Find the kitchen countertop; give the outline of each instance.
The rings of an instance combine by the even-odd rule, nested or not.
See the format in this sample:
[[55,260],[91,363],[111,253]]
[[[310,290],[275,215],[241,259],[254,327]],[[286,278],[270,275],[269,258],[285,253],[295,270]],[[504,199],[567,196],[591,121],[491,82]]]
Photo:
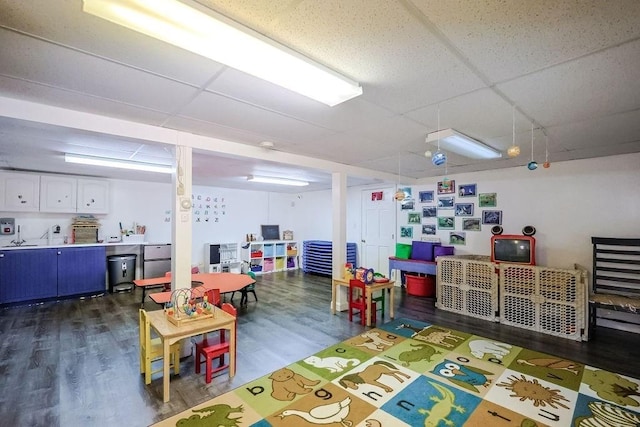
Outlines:
[[54,244],[50,245],[46,244],[42,245],[31,245],[27,244],[22,246],[14,246],[0,247],[0,251],[8,250],[25,249],[39,249],[50,248],[93,247],[106,246],[104,247],[121,246],[133,246],[156,245],[165,245],[168,243],[160,243],[138,242],[116,242],[114,243],[102,243],[80,244]]

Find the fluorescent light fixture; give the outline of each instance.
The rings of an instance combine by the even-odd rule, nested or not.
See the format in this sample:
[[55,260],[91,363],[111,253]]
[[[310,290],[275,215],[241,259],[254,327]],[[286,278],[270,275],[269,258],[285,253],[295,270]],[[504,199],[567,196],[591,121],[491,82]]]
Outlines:
[[261,183],[265,183],[282,185],[297,186],[306,186],[310,184],[305,181],[296,180],[290,179],[279,178],[249,175],[247,178],[247,181]]
[[333,106],[362,94],[362,87],[356,82],[278,43],[213,11],[202,12],[175,0],[84,0],[83,11],[88,13],[182,48],[288,89],[328,105]]
[[70,154],[65,154],[65,162],[89,165],[109,167],[153,172],[164,173],[172,173],[174,169],[172,165],[165,165],[133,161],[89,156]]
[[481,142],[449,128],[427,134],[426,142],[435,144],[439,143],[441,149],[459,154],[466,157],[477,159],[493,159],[503,157],[501,152]]

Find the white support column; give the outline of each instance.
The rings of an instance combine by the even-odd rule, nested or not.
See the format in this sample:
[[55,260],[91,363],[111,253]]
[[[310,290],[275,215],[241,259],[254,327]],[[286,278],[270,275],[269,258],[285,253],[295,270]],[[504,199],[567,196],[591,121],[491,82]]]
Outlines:
[[[344,278],[344,266],[346,262],[346,224],[347,178],[346,174],[342,172],[334,172],[332,175],[332,278]],[[347,297],[345,287],[338,286],[336,296],[336,311],[342,311],[347,309]]]
[[191,288],[192,232],[192,214],[191,210],[192,200],[192,148],[177,144],[175,151],[175,161],[176,167],[173,176],[173,190],[172,239],[172,289]]

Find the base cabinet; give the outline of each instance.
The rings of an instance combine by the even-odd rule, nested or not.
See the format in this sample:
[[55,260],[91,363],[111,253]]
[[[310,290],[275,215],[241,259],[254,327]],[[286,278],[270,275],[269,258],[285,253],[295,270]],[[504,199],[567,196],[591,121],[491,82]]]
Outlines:
[[51,298],[57,296],[57,257],[55,249],[41,249],[37,250],[29,249],[27,250],[16,250],[0,251],[0,304],[10,303]]
[[4,304],[43,300],[51,298],[105,292],[106,264],[105,247],[66,248],[50,248],[0,251],[0,304]]
[[57,296],[63,296],[80,295],[85,294],[105,292],[106,262],[106,251],[105,247],[86,247],[84,248],[61,248],[57,250]]

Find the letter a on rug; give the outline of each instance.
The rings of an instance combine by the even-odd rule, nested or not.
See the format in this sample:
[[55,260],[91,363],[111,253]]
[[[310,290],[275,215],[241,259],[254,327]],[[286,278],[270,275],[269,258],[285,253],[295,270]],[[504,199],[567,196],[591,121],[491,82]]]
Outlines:
[[330,347],[163,421],[155,425],[190,427],[205,426],[306,427],[461,426],[503,427],[521,426],[629,427],[640,425],[640,380],[546,354],[450,329],[408,319],[397,319]]

